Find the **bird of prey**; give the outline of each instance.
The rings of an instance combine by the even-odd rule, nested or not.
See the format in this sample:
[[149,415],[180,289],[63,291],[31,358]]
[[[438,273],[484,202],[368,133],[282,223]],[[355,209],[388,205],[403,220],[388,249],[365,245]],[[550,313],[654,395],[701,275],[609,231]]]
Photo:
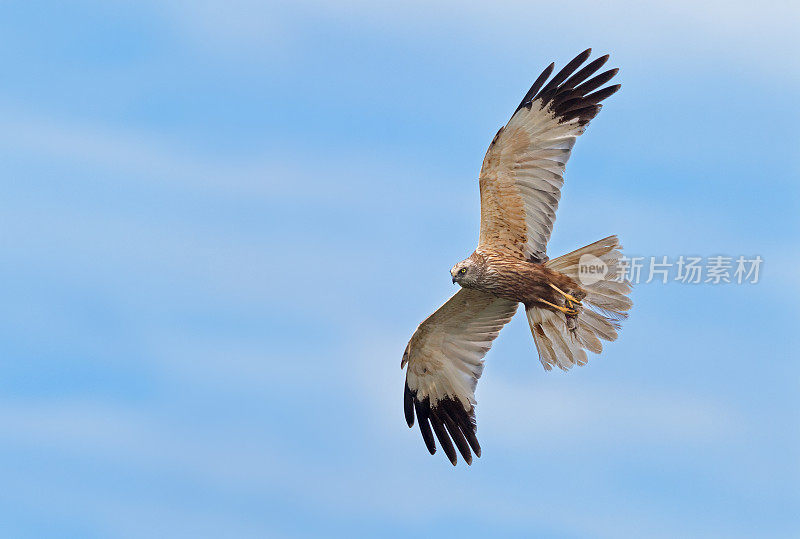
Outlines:
[[[591,48],[578,55],[548,81],[555,65],[551,63],[535,81],[505,126],[497,132],[486,153],[479,176],[481,215],[478,245],[471,255],[451,268],[452,281],[462,288],[418,327],[405,349],[400,368],[407,367],[404,395],[404,414],[410,428],[416,419],[425,444],[432,455],[436,450],[435,435],[453,466],[457,463],[456,447],[468,464],[482,453],[476,435],[474,390],[483,369],[483,359],[503,326],[511,320],[519,303],[523,304],[541,363],[547,371],[556,366],[564,370],[587,363],[586,351],[601,353],[601,340],[613,341],[632,303],[628,296],[631,283],[619,278],[621,247],[616,236],[611,236],[550,261],[546,253],[562,188],[565,166],[576,139],[601,109],[600,102],[617,91],[621,85],[604,86],[619,70],[612,69],[596,74],[609,58],[606,54],[581,67],[590,57]],[[589,264],[604,271],[584,279],[580,269]]]

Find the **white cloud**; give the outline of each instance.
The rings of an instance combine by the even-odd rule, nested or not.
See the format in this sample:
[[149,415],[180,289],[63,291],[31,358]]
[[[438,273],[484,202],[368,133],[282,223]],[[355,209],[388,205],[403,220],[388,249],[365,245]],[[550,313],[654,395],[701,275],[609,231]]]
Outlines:
[[741,419],[725,406],[715,402],[711,397],[671,391],[661,387],[643,389],[621,384],[617,387],[576,382],[572,384],[558,383],[552,379],[528,380],[523,383],[498,379],[496,375],[481,382],[479,393],[481,417],[486,435],[493,436],[514,447],[525,448],[545,440],[550,450],[557,453],[559,446],[570,446],[589,442],[596,447],[617,448],[622,442],[642,447],[655,443],[666,443],[680,445],[703,445],[740,435]]
[[787,69],[796,72],[797,41],[793,36],[800,9],[796,3],[775,1],[763,3],[713,1],[700,4],[684,0],[677,2],[616,2],[611,4],[586,1],[534,3],[515,0],[487,3],[466,3],[449,0],[431,3],[420,1],[386,4],[357,0],[343,1],[310,1],[286,6],[276,2],[261,3],[249,0],[237,0],[232,2],[208,1],[198,3],[180,1],[157,5],[196,45],[206,50],[245,51],[257,46],[259,53],[248,52],[247,59],[254,61],[290,56],[305,48],[304,40],[315,31],[346,27],[349,31],[361,29],[371,34],[378,31],[384,39],[416,45],[420,39],[450,47],[454,41],[461,47],[469,46],[514,54],[536,50],[548,57],[557,54],[574,55],[575,48],[593,44],[604,49],[623,51],[625,56],[646,59],[655,56],[690,65],[700,52],[714,55],[721,64],[747,66],[746,71],[786,76]]
[[[229,428],[228,437],[221,434],[227,429],[222,425],[214,425],[217,436],[209,437],[203,429],[196,429],[190,424],[184,424],[171,414],[160,414],[155,410],[140,406],[135,408],[87,399],[74,400],[58,399],[36,402],[15,401],[6,399],[0,412],[0,435],[5,445],[36,447],[42,450],[104,462],[112,462],[130,467],[173,472],[201,478],[210,484],[223,485],[262,484],[273,480],[283,473],[280,467],[263,465],[277,460],[277,454],[270,452],[267,433],[250,433],[252,444],[242,444],[234,426]],[[282,455],[280,459],[284,461],[290,456]]]

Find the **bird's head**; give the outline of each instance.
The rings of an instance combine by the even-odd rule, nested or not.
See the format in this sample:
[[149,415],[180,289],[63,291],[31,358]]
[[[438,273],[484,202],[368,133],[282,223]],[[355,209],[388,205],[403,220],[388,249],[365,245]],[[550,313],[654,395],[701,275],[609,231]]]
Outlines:
[[477,261],[470,257],[456,264],[450,271],[453,283],[457,283],[463,287],[469,287],[476,284],[481,272]]

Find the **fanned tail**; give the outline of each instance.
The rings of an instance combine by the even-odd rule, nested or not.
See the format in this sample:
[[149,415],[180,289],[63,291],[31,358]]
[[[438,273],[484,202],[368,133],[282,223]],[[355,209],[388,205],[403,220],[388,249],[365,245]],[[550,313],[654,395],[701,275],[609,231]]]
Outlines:
[[565,316],[550,310],[533,307],[526,311],[532,334],[542,363],[547,371],[554,366],[567,370],[575,365],[584,365],[587,361],[586,350],[596,353],[602,352],[602,340],[615,341],[622,323],[633,304],[628,296],[632,289],[630,282],[618,280],[619,268],[618,263],[622,255],[618,237],[610,236],[601,240],[549,261],[545,265],[549,268],[564,274],[580,284],[587,294],[582,300],[583,306],[580,310],[575,328],[569,330]]

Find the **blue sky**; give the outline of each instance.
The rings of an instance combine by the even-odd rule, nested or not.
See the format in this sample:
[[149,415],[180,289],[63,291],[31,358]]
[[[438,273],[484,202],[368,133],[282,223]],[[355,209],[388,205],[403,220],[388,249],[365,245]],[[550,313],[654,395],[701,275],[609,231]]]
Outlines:
[[[413,1],[392,7],[362,1],[289,4],[210,0],[202,2],[4,2],[0,8],[0,160],[3,164],[0,239],[0,474],[0,528],[4,537],[298,537],[349,534],[576,537],[788,537],[800,534],[800,431],[797,348],[798,195],[798,9],[786,3],[673,2],[616,4],[499,2],[487,8]],[[486,147],[541,69],[554,59],[562,64],[587,46],[611,55],[623,87],[576,143],[549,252],[554,256],[616,232],[631,255],[760,255],[765,260],[758,285],[642,284],[634,290],[635,307],[618,340],[580,370],[544,373],[523,316],[517,316],[496,341],[477,391],[479,433],[484,455],[470,468],[428,455],[417,431],[406,428],[402,412],[401,352],[417,324],[453,292],[448,269],[474,249],[478,227],[477,175]]]

